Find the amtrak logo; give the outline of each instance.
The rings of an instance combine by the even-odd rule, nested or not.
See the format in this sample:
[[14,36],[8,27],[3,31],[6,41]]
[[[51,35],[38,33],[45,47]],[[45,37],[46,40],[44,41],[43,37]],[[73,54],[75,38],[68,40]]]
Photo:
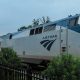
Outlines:
[[57,40],[55,39],[53,40],[44,40],[40,42],[42,44],[40,45],[44,45],[42,46],[47,49],[49,52],[51,48],[53,43]]

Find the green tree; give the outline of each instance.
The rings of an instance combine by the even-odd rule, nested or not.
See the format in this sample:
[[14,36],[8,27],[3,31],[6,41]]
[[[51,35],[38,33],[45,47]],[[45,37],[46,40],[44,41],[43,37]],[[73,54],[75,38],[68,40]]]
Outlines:
[[38,25],[47,23],[51,22],[49,17],[48,16],[46,17],[42,16],[44,17],[37,19],[33,19],[32,24],[27,26],[28,27],[24,26],[20,27],[18,30],[18,31],[22,31],[30,28],[38,26]]
[[20,58],[19,58],[14,50],[10,48],[1,48],[0,55],[0,64],[4,64],[15,65],[17,66],[20,65]]
[[27,29],[32,28],[32,25],[29,25],[26,27]]
[[48,67],[43,73],[44,74],[48,76],[49,77],[54,78],[54,80],[80,80],[80,59],[76,58],[71,55],[64,55],[56,57],[55,57],[50,63]]
[[27,27],[25,26],[20,27],[18,30],[18,31],[22,31],[27,29],[32,28],[32,25],[28,25]]
[[44,16],[38,20],[40,20],[39,23],[40,21],[42,25],[43,24],[51,22],[49,17],[47,17],[49,16],[45,17]]
[[27,27],[25,26],[23,26],[19,28],[18,31],[21,31],[27,29]]
[[33,22],[32,24],[34,28],[35,27],[39,25],[39,19],[33,19],[32,23]]

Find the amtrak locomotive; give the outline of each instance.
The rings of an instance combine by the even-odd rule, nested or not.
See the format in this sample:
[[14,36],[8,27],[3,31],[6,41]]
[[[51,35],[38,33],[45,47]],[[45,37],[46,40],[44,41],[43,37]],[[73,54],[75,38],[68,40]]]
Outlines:
[[40,64],[41,63],[44,61],[46,61],[50,60],[55,56],[59,55],[60,54],[65,54],[67,53],[72,54],[76,56],[80,56],[80,42],[79,44],[80,38],[80,19],[79,14],[77,14],[73,16],[68,16],[68,17],[57,21],[51,22],[44,24],[39,25],[25,30],[16,32],[14,33],[10,33],[6,35],[0,36],[1,39],[0,44],[1,42],[0,47],[3,48],[8,47],[13,49],[17,52],[18,56],[22,58],[23,62],[32,63]]

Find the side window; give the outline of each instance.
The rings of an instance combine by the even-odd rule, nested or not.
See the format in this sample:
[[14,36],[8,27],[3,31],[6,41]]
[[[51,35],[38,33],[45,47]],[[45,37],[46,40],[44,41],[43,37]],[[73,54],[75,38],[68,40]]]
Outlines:
[[12,39],[12,34],[10,34],[9,39]]
[[44,27],[44,32],[54,30],[56,29],[56,24],[52,24]]
[[69,25],[70,26],[76,26],[78,23],[78,18],[73,18],[75,19],[70,20]]
[[36,30],[32,29],[30,31],[30,35],[34,35],[34,31]]
[[23,55],[25,55],[25,53],[27,52],[23,51]]

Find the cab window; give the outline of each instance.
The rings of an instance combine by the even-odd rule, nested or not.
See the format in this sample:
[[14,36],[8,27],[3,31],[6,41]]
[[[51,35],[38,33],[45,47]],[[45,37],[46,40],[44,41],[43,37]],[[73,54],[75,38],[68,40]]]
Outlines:
[[35,33],[35,34],[39,34],[42,33],[42,27],[38,27],[40,28],[36,28]]
[[39,28],[31,29],[30,31],[30,35],[38,34],[42,33],[43,27],[37,27]]
[[30,35],[34,35],[34,31],[36,30],[32,29],[30,31]]
[[35,34],[38,34],[39,30],[38,32],[38,28],[35,29]]

